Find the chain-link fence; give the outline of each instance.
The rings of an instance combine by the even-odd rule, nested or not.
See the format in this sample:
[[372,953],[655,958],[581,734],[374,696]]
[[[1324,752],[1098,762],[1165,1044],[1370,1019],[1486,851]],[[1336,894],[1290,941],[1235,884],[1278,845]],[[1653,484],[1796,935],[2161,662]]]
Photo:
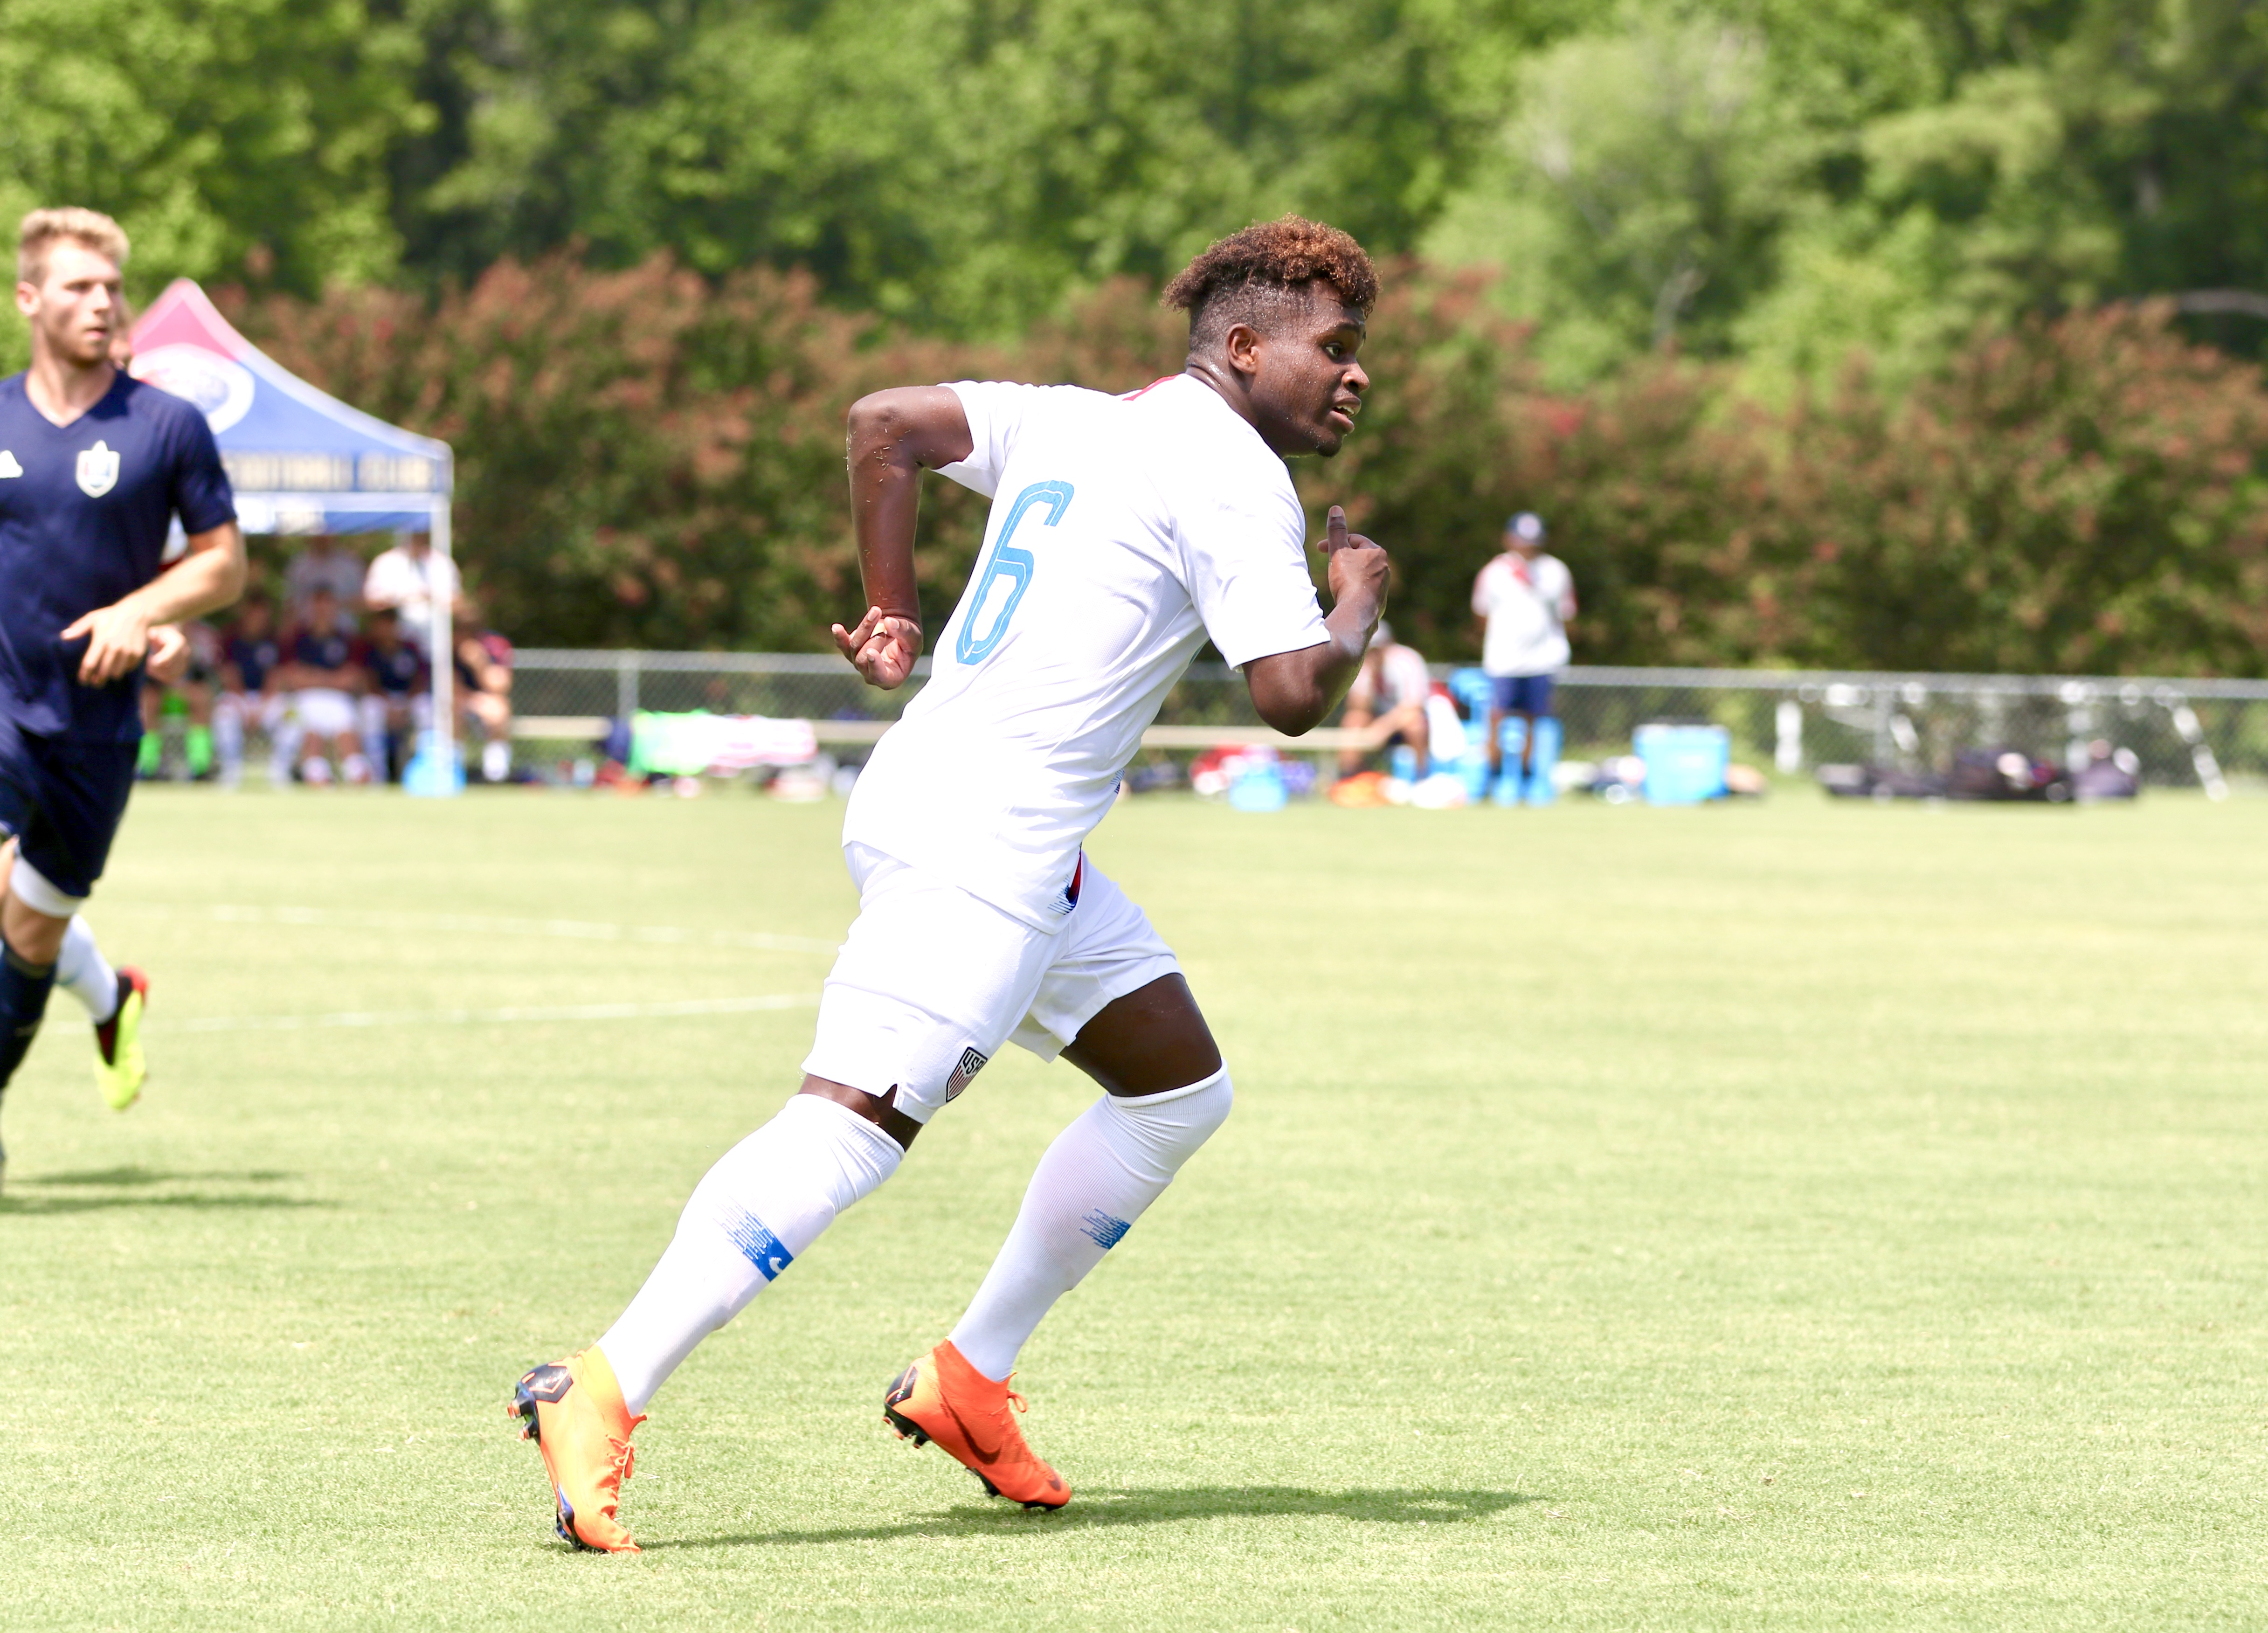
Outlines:
[[1624,753],[1636,725],[1651,721],[1700,721],[1728,729],[1735,757],[1790,774],[1841,763],[1943,772],[1964,748],[2009,749],[2076,769],[2098,742],[2132,756],[2145,784],[2202,786],[2219,798],[2232,778],[2268,787],[2268,682],[1919,673],[1571,668],[1561,683],[1561,712],[1570,754]]
[[[1942,771],[1962,748],[2014,749],[2040,759],[2075,764],[2097,740],[2132,754],[2145,783],[2225,789],[2225,781],[2268,788],[2268,681],[1577,667],[1561,676],[1557,695],[1567,757],[1592,759],[1630,753],[1635,728],[1648,722],[1707,723],[1727,728],[1736,760],[1794,775],[1832,763]],[[543,766],[578,752],[640,709],[811,718],[836,756],[854,758],[918,690],[928,660],[907,687],[887,695],[868,688],[836,657],[820,655],[584,651],[527,649],[518,655],[513,700],[522,763]],[[1189,752],[1202,728],[1260,728],[1240,676],[1222,664],[1196,665],[1158,717],[1174,752]]]

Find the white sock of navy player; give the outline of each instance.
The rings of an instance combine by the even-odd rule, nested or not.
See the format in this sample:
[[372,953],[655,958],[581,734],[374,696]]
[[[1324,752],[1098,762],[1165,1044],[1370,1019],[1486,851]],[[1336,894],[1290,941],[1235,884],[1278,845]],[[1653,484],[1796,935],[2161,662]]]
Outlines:
[[99,1026],[116,1013],[119,998],[117,975],[102,953],[82,916],[74,915],[69,921],[55,966],[55,985],[68,992],[87,1009],[92,1022]]
[[1182,1166],[1226,1120],[1233,1100],[1230,1078],[1226,1068],[1197,1084],[1141,1098],[1104,1095],[1055,1139],[1035,1172],[1012,1232],[950,1340],[975,1369],[998,1382],[1011,1375],[1020,1350],[1053,1305],[1087,1275],[1170,1183]]
[[224,785],[233,788],[240,783],[243,767],[244,729],[242,714],[232,695],[225,695],[216,703],[212,718],[212,728],[220,779]]
[[598,1342],[633,1415],[642,1413],[656,1389],[705,1336],[728,1322],[818,1238],[834,1218],[895,1173],[904,1152],[888,1134],[842,1105],[814,1094],[797,1093],[772,1120],[743,1140],[711,1167],[687,1203],[670,1246],[622,1316]]

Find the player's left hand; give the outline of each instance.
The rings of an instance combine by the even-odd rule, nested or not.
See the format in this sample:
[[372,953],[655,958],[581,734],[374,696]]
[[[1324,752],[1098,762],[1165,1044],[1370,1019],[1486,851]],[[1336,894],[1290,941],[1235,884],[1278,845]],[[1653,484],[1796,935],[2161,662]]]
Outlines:
[[854,631],[835,623],[831,630],[839,650],[870,685],[884,690],[895,689],[908,679],[922,650],[923,636],[917,622],[902,615],[887,614],[878,607],[872,607]]
[[151,631],[148,615],[128,601],[118,602],[81,616],[61,633],[65,642],[85,636],[89,644],[79,665],[78,683],[92,687],[109,684],[124,677],[145,661],[151,651]]
[[179,680],[187,670],[189,656],[189,645],[187,636],[179,626],[168,623],[151,626],[145,670],[150,678],[163,684],[170,685]]
[[1391,566],[1384,549],[1365,535],[1349,533],[1343,507],[1334,504],[1328,511],[1326,537],[1321,547],[1328,563],[1327,577],[1335,607],[1350,603],[1365,607],[1373,626],[1384,607],[1390,582]]
[[1316,547],[1328,559],[1346,549],[1380,550],[1383,548],[1366,536],[1350,533],[1343,506],[1334,504],[1329,506],[1327,514],[1326,538]]

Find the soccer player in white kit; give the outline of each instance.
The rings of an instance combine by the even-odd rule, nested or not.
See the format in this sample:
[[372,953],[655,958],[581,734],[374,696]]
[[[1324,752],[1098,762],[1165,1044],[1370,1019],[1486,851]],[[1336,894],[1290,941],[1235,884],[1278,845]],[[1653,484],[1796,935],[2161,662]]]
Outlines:
[[673,1241],[626,1312],[593,1346],[521,1378],[510,1408],[544,1455],[563,1538],[581,1548],[634,1549],[616,1514],[634,1429],[662,1379],[810,1247],[835,1217],[890,1177],[919,1131],[1007,1041],[1080,1067],[1104,1092],[1042,1157],[1007,1240],[959,1325],[887,1389],[884,1416],[902,1438],[939,1443],[998,1496],[1049,1509],[1069,1501],[1069,1486],[1024,1443],[1008,1384],[1019,1350],[1048,1310],[1103,1258],[1228,1114],[1231,1080],[1172,953],[1136,906],[1082,854],[1161,702],[1208,637],[1243,674],[1261,718],[1295,735],[1321,723],[1347,691],[1384,606],[1388,557],[1332,509],[1326,548],[1332,612],[1321,612],[1306,563],[1305,520],[1283,459],[1338,451],[1369,381],[1356,358],[1378,287],[1372,263],[1346,233],[1290,216],[1230,236],[1200,255],[1166,291],[1192,322],[1186,371],[1122,398],[1072,387],[973,383],[881,392],[853,406],[848,435],[851,493],[868,612],[836,643],[868,682],[887,690],[905,681],[924,644],[912,556],[921,471],[931,468],[993,498],[983,555],[937,644],[933,677],[878,747],[850,801],[843,841],[861,908],[825,989],[801,1092],[712,1167],[686,1205]]

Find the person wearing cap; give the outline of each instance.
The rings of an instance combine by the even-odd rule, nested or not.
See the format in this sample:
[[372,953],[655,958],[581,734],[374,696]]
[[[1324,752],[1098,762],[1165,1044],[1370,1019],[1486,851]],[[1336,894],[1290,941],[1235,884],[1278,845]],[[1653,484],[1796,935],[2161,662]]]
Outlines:
[[[1400,740],[1413,749],[1421,776],[1428,761],[1429,739],[1426,708],[1432,679],[1424,658],[1412,648],[1395,643],[1390,626],[1381,620],[1372,637],[1363,662],[1349,691],[1342,724],[1350,732],[1369,728],[1379,747]],[[1366,752],[1360,747],[1341,749],[1338,772],[1343,778],[1359,771]]]
[[1502,724],[1509,715],[1523,721],[1521,774],[1523,780],[1533,769],[1536,721],[1550,715],[1554,679],[1572,656],[1565,627],[1576,614],[1576,600],[1572,576],[1565,563],[1544,551],[1546,527],[1538,515],[1524,511],[1509,519],[1504,536],[1505,549],[1482,568],[1475,582],[1472,602],[1475,616],[1484,623],[1483,669],[1490,678],[1491,692],[1487,738],[1491,783],[1502,774]]

